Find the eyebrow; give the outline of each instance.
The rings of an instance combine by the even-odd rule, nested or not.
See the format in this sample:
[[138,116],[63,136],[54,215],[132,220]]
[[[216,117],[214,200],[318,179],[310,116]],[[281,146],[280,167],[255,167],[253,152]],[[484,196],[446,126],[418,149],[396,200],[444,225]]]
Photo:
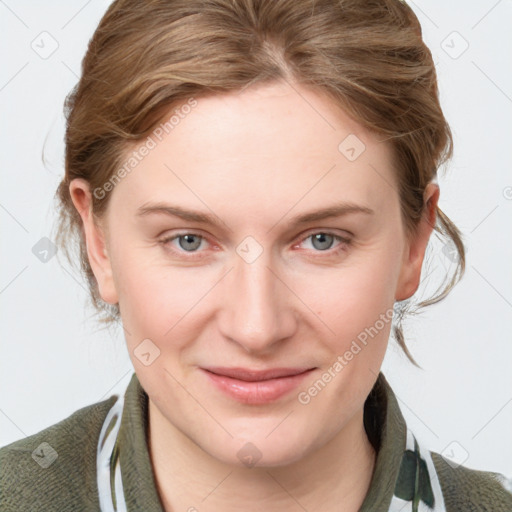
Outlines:
[[[157,202],[148,202],[139,207],[136,212],[136,217],[143,217],[155,214],[165,215],[180,218],[187,221],[212,225],[219,228],[220,224],[215,215],[192,210],[188,210],[178,206]],[[344,202],[313,211],[304,213],[292,218],[288,223],[292,225],[298,225],[329,218],[333,218],[356,213],[361,213],[372,216],[375,212],[371,208],[353,203],[349,202]]]

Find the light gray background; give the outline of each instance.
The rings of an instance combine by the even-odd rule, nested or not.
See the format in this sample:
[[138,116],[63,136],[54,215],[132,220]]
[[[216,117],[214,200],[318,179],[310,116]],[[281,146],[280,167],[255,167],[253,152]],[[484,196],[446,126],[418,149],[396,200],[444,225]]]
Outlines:
[[[454,133],[455,153],[446,174],[440,173],[441,207],[463,232],[468,250],[466,276],[445,300],[408,321],[405,332],[408,344],[423,370],[413,368],[391,340],[383,371],[396,392],[402,411],[414,433],[430,448],[474,468],[512,474],[512,338],[512,239],[512,69],[512,2],[508,0],[463,1],[417,0],[410,2],[423,27],[424,36],[437,64],[443,109]],[[54,218],[52,197],[63,174],[63,99],[76,83],[87,43],[110,2],[105,0],[39,2],[0,0],[0,31],[3,49],[0,71],[1,138],[0,243],[1,360],[0,365],[0,446],[34,433],[66,417],[79,408],[104,399],[125,388],[133,370],[120,330],[114,338],[90,321],[91,310],[84,308],[86,297],[85,284],[55,257],[43,264],[31,251],[41,238],[50,236]],[[450,266],[450,259],[436,245],[430,250],[432,277]],[[54,38],[59,47],[49,56],[36,53],[50,50]],[[46,140],[45,165],[40,156]]]

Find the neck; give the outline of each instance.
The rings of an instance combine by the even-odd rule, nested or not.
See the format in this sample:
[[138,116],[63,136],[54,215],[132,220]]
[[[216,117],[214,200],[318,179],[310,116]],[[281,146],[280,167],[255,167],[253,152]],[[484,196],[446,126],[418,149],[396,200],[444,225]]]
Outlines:
[[250,512],[264,510],[285,510],[295,507],[311,510],[357,512],[362,504],[369,488],[375,463],[375,452],[367,437],[363,423],[363,408],[331,440],[306,455],[298,461],[285,466],[245,468],[224,463],[208,454],[167,420],[150,400],[149,405],[149,447],[157,488],[166,512],[178,510],[205,510],[205,504],[210,512],[244,510]]

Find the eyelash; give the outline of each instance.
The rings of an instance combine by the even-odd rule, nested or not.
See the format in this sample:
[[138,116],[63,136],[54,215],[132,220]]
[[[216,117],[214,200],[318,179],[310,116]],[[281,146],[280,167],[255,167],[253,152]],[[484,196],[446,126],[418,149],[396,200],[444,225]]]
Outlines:
[[[314,251],[323,255],[335,256],[347,250],[352,241],[350,238],[346,238],[332,232],[326,231],[315,231],[309,233],[299,241],[299,244],[318,234],[330,235],[341,243],[333,249],[327,249],[323,251],[318,250]],[[207,241],[206,237],[192,231],[186,231],[159,239],[158,242],[164,246],[171,247],[166,244],[185,235],[193,235]],[[199,252],[189,252],[182,250],[177,250],[173,248],[167,249],[178,255],[189,254],[188,259],[194,259],[201,256]]]

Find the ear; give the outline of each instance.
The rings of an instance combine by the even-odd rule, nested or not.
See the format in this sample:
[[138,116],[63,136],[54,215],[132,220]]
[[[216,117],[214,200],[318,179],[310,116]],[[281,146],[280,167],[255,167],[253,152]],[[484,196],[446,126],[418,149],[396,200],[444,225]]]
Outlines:
[[397,285],[395,300],[398,301],[404,300],[412,296],[417,290],[419,286],[421,277],[421,271],[427,245],[436,222],[437,212],[436,214],[440,191],[439,186],[435,183],[429,183],[426,188],[424,194],[424,202],[425,206],[423,215],[419,223],[416,231],[407,241],[404,249],[402,265]]
[[82,218],[84,234],[89,262],[98,283],[99,291],[101,297],[106,303],[118,304],[118,297],[113,278],[111,263],[107,250],[106,238],[104,232],[101,227],[97,225],[92,216],[92,199],[89,184],[86,180],[78,178],[71,181],[69,189],[71,198],[75,207]]

